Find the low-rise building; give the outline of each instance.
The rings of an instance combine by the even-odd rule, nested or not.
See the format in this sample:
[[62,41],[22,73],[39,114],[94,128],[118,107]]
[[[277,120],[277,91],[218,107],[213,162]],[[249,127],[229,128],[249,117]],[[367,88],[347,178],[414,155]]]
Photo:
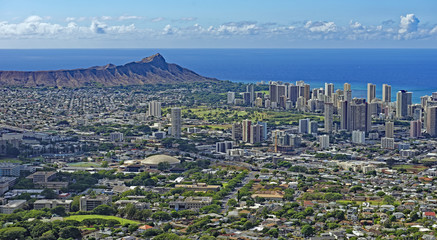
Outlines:
[[0,212],[4,214],[12,214],[15,210],[23,208],[26,203],[26,200],[11,200],[5,205],[1,205],[0,208]]
[[68,182],[44,182],[42,183],[36,184],[44,188],[55,189],[59,189],[66,188],[68,186]]
[[260,191],[258,192],[257,192],[251,196],[254,199],[258,197],[263,198],[267,200],[283,200],[284,196],[284,192],[280,191]]
[[176,183],[175,188],[184,188],[189,191],[218,191],[220,190],[220,186],[218,185],[208,185],[205,183],[199,183],[190,185],[186,184],[177,184]]
[[67,200],[49,199],[42,199],[34,202],[34,209],[40,210],[39,209],[47,208],[51,209],[55,208],[59,206],[64,207],[65,211],[68,212],[70,211],[70,207],[72,202],[72,200]]
[[141,210],[150,208],[150,204],[145,202],[141,202],[137,200],[119,200],[114,203],[114,204],[122,208],[126,207],[128,204],[132,204],[137,209]]
[[384,137],[385,138],[381,138],[381,148],[384,149],[394,149],[394,138],[390,138]]
[[194,209],[196,210],[201,208],[205,206],[211,205],[212,201],[212,197],[188,197],[184,199],[178,199],[169,203],[170,207],[176,209],[174,210]]
[[25,178],[32,180],[34,184],[40,187],[54,189],[59,189],[64,188],[68,186],[68,182],[51,181],[56,178],[57,172],[53,171],[39,171],[32,174]]
[[13,163],[0,163],[0,176],[10,176],[19,177],[20,175],[21,167],[23,167],[19,164]]
[[82,196],[80,199],[80,210],[83,211],[91,211],[98,206],[106,204],[107,205],[111,205],[111,204],[112,199],[111,196],[103,195],[99,195],[94,197],[88,196]]
[[17,178],[15,177],[0,177],[0,196],[1,196],[9,190],[15,183]]
[[57,172],[53,171],[39,171],[32,174],[25,178],[32,180],[34,184],[35,183],[40,183],[47,182],[52,180],[57,177],[56,176]]

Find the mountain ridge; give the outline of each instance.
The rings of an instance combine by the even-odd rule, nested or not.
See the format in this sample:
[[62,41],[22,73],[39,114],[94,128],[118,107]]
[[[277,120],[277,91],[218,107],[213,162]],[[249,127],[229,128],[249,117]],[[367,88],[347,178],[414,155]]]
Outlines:
[[139,61],[131,62],[121,65],[108,64],[103,66],[95,66],[87,68],[67,69],[39,71],[0,71],[0,86],[37,87],[41,86],[58,87],[71,87],[71,88],[98,85],[108,86],[106,87],[115,86],[142,85],[149,84],[170,84],[196,82],[215,81],[219,80],[202,76],[188,69],[182,67],[176,64],[168,63],[161,54],[157,54],[144,58]]

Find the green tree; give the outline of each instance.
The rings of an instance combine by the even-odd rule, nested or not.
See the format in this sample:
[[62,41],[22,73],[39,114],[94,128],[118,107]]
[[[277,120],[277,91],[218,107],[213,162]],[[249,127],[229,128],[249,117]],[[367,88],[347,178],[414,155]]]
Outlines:
[[135,232],[138,228],[139,226],[135,224],[130,224],[128,228],[128,231],[131,233]]
[[166,212],[162,211],[158,211],[154,213],[153,213],[151,217],[152,217],[152,219],[156,220],[167,221],[172,219],[170,215]]
[[0,229],[0,239],[4,240],[21,239],[25,239],[25,238],[27,235],[27,231],[25,228],[21,227],[8,227],[6,228]]
[[202,236],[201,236],[199,240],[214,240],[217,239],[213,236],[208,235],[204,235]]
[[312,236],[314,234],[315,230],[311,225],[305,224],[307,225],[304,225],[301,229],[301,233],[306,237]]
[[382,201],[386,204],[394,205],[393,204],[395,203],[395,199],[394,197],[390,195],[386,195],[385,197],[384,195],[384,200]]
[[37,239],[39,240],[56,240],[58,239],[55,234],[52,230],[50,230],[42,234],[42,236]]
[[170,169],[171,166],[170,165],[168,162],[160,162],[157,167],[158,170],[163,171]]
[[378,191],[376,194],[377,196],[382,197],[386,195],[383,191]]
[[229,199],[227,203],[228,206],[233,207],[237,206],[238,203],[235,199],[231,198],[233,199]]
[[182,240],[184,239],[180,237],[176,234],[172,233],[164,233],[159,235],[152,239],[157,240]]
[[92,210],[93,215],[94,214],[101,215],[114,215],[116,212],[116,210],[112,207],[105,204],[104,204],[102,205],[101,205]]
[[80,196],[75,196],[74,198],[73,196],[73,201],[71,205],[71,210],[72,212],[76,212],[80,210]]
[[133,204],[129,203],[129,205],[128,203],[124,209],[123,208],[126,217],[129,219],[133,219],[137,212],[137,209]]
[[68,226],[64,228],[62,228],[59,232],[59,236],[62,238],[69,239],[67,238],[80,239],[82,236],[80,230],[76,227]]
[[276,228],[272,228],[268,230],[267,234],[271,236],[271,237],[278,238],[279,234],[279,230]]
[[55,214],[61,216],[66,216],[66,212],[64,207],[60,206],[58,206],[50,210],[52,214]]
[[48,188],[44,189],[41,193],[41,195],[45,197],[47,199],[53,199],[57,198],[57,194],[51,189],[46,189]]
[[33,238],[37,238],[41,236],[42,236],[42,234],[50,230],[51,230],[51,225],[47,223],[40,222],[40,223],[35,224],[30,230],[30,234]]

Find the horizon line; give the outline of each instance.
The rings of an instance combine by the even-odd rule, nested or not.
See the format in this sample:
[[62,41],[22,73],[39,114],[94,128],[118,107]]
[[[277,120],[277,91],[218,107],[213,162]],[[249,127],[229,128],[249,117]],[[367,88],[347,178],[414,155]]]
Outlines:
[[119,47],[115,48],[101,47],[83,47],[77,48],[73,47],[71,48],[0,48],[0,50],[86,50],[90,49],[113,50],[127,50],[150,49],[215,49],[219,50],[224,49],[236,49],[259,50],[257,49],[264,50],[288,50],[286,49],[295,50],[341,50],[387,50],[436,50],[437,47],[301,47],[297,48],[289,47],[291,48],[283,47],[285,48],[279,47],[248,47],[250,48],[242,47],[185,47],[147,47],[143,48],[135,47],[134,48],[128,47]]

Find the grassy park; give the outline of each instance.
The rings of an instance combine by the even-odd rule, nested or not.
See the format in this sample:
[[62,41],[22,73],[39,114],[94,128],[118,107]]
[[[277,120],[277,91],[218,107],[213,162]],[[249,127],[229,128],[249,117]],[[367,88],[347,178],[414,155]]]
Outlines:
[[65,217],[64,220],[75,220],[80,222],[86,219],[93,219],[97,218],[101,219],[110,220],[110,219],[119,221],[121,225],[128,224],[140,224],[140,222],[126,219],[118,217],[113,216],[99,215],[72,215],[74,216]]
[[261,109],[251,109],[246,111],[242,111],[238,108],[214,108],[214,109],[206,107],[197,107],[195,108],[188,108],[182,109],[182,114],[187,118],[203,120],[216,124],[223,124],[231,122],[239,122],[243,120],[248,119],[254,121],[261,121],[266,122],[270,125],[275,125],[292,124],[296,125],[300,119],[306,118],[310,118],[311,120],[322,121],[323,117],[311,114],[305,113],[287,112],[283,112]]
[[0,163],[22,163],[22,161],[18,159],[14,158],[0,158]]
[[428,167],[421,165],[397,165],[393,166],[393,169],[398,170],[399,170],[403,169],[407,171],[407,172],[418,173],[427,169],[428,169]]

